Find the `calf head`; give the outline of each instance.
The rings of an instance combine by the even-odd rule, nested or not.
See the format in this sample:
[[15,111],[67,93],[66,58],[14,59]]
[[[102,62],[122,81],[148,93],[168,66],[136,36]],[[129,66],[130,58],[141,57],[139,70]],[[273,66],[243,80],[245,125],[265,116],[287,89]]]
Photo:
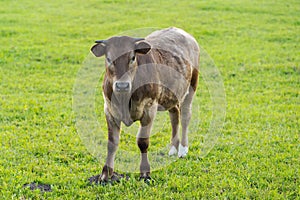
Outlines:
[[109,77],[113,84],[113,91],[117,93],[130,93],[132,88],[132,84],[137,66],[136,57],[138,56],[135,54],[147,54],[151,48],[150,44],[145,41],[144,39],[140,38],[135,38],[124,36],[119,37],[113,37],[107,40],[100,40],[96,41],[97,44],[92,47],[91,50],[95,56],[100,57],[105,55],[106,59],[105,66],[106,64],[106,75]]

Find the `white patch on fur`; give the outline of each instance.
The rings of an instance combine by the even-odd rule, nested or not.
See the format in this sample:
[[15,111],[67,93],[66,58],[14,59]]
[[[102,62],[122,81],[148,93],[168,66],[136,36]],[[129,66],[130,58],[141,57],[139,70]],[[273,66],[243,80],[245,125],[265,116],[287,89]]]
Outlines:
[[177,150],[175,146],[172,145],[168,154],[170,155],[168,156],[172,156],[177,154]]
[[188,151],[188,146],[185,146],[185,147],[180,144],[179,143],[178,156],[180,158],[185,157],[187,155]]

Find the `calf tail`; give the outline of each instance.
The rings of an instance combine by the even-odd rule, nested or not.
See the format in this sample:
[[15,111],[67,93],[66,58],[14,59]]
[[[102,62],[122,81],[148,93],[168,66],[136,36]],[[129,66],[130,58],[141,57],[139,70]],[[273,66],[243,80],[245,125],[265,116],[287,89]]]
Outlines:
[[190,84],[193,89],[193,90],[195,93],[197,88],[198,82],[198,73],[199,73],[197,68],[193,68],[191,82]]

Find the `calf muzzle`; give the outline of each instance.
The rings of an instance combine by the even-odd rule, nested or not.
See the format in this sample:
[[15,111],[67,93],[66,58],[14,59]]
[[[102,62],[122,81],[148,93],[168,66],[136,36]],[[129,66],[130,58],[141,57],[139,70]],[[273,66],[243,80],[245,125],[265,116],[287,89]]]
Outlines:
[[115,88],[114,88],[116,92],[130,92],[131,87],[131,83],[127,81],[116,81],[115,84]]

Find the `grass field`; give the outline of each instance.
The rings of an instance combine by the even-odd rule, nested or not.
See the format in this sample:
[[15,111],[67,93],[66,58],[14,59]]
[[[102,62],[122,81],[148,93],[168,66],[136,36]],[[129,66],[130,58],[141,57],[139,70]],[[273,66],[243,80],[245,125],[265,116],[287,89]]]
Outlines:
[[[299,0],[263,1],[238,0],[210,1],[145,1],[91,1],[25,0],[21,1],[0,0],[0,7],[0,151],[0,199],[179,199],[300,199],[300,50],[300,4]],[[72,108],[73,89],[77,75],[95,39],[104,39],[121,32],[138,28],[178,26],[193,35],[214,61],[222,76],[226,94],[226,117],[223,128],[214,147],[206,157],[198,157],[199,146],[192,144],[187,158],[178,160],[163,168],[152,173],[155,182],[150,185],[138,181],[138,174],[130,172],[131,179],[118,184],[102,186],[89,186],[87,178],[100,173],[104,160],[97,158],[87,150],[77,132],[75,112]],[[198,96],[201,109],[199,134],[206,134],[212,115],[209,93],[200,73]],[[52,185],[52,192],[32,191],[22,186],[33,181]],[[165,129],[166,140],[160,141],[159,137],[154,137],[151,144],[169,143],[169,129]],[[103,121],[101,98],[97,110],[99,121]],[[135,146],[133,138],[131,145]]]

